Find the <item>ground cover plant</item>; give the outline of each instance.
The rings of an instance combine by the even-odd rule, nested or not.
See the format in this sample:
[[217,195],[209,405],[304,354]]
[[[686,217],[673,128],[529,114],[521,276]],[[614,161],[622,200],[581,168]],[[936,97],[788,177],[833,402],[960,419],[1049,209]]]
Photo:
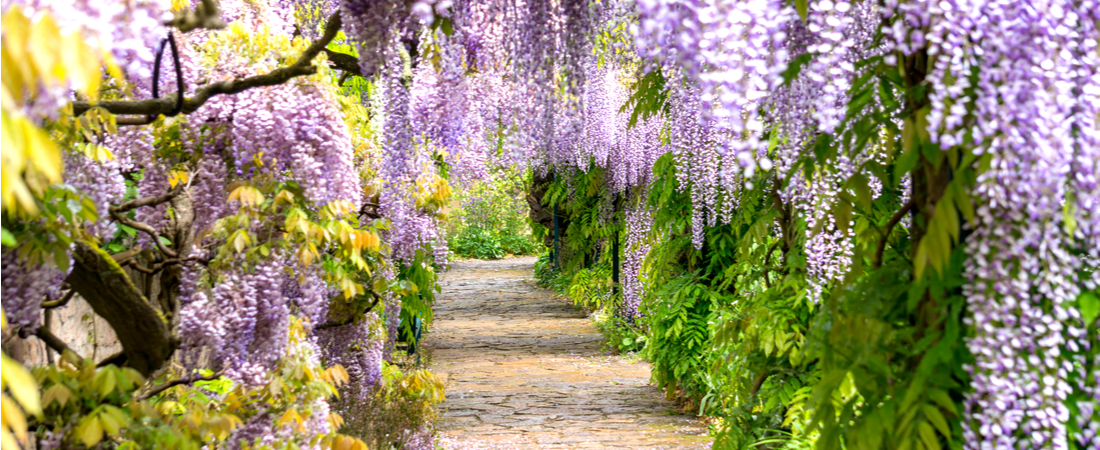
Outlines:
[[528,205],[524,198],[527,190],[524,173],[504,168],[499,168],[491,171],[490,178],[476,182],[468,188],[454,194],[456,204],[445,226],[448,245],[453,254],[460,257],[483,259],[499,259],[509,255],[535,255],[540,249],[530,226],[528,216]]
[[[510,252],[500,230],[520,237],[512,206],[524,201],[550,255],[541,266],[581,306],[602,311],[617,345],[652,360],[654,383],[714,419],[719,448],[1097,448],[1100,428],[1100,299],[1095,273],[1100,257],[1100,4],[1093,0],[1003,2],[796,0],[677,1],[635,0],[280,1],[192,0],[83,1],[13,0],[3,3],[2,271],[6,355],[25,339],[50,349],[30,372],[4,358],[4,446],[151,448],[428,448],[439,386],[429,374],[391,365],[395,339],[431,321],[437,276],[451,255],[443,222],[458,193],[472,196],[487,179],[490,199],[511,196],[511,202],[477,200],[467,209],[500,208],[456,242],[487,258]],[[53,333],[51,318],[84,301],[109,326],[121,351],[95,361]],[[388,409],[392,401],[412,406],[390,416],[408,433],[382,440],[365,405]]]

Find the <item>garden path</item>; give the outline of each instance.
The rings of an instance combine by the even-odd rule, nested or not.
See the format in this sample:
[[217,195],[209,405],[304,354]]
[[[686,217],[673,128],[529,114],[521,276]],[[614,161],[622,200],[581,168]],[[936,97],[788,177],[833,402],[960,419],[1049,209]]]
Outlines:
[[534,284],[532,277],[534,257],[487,261],[459,261],[441,277],[442,291],[435,306],[435,322],[426,344],[431,350],[431,370],[444,379],[447,388],[440,426],[444,446],[453,449],[544,448],[709,448],[705,425],[689,413],[685,413],[664,398],[661,392],[649,384],[649,365],[643,362],[635,362],[603,352],[601,335],[582,311]]

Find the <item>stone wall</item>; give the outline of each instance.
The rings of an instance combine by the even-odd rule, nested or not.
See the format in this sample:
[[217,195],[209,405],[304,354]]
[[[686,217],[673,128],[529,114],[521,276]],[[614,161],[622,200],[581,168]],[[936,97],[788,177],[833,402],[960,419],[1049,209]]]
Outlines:
[[[88,303],[78,296],[74,296],[66,306],[43,312],[43,323],[49,321],[51,331],[81,357],[86,357],[99,361],[122,350],[115,334],[108,323],[94,312]],[[25,339],[16,336],[2,346],[4,353],[28,366],[46,365],[51,359],[55,361],[59,355],[51,351],[52,355],[47,354],[47,348],[42,341],[33,336]]]

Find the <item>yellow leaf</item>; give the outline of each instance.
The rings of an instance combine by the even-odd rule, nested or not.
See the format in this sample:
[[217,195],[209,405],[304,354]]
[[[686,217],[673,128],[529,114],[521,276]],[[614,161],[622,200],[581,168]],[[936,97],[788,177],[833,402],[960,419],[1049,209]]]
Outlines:
[[264,197],[262,193],[254,187],[245,185],[238,187],[231,192],[228,198],[229,202],[236,200],[240,202],[242,206],[255,206],[263,203]]
[[22,412],[7,395],[0,395],[0,413],[2,416],[5,432],[9,429],[15,432],[15,438],[21,441],[25,441],[27,428],[25,417]]
[[348,373],[345,368],[341,365],[338,364],[331,367],[326,370],[326,374],[332,383],[339,386],[349,381],[350,378]]
[[331,448],[333,450],[353,450],[355,443],[356,439],[346,436],[342,435],[338,435],[333,441]]
[[[8,86],[11,93],[18,93],[28,91],[32,92],[37,90],[37,79],[26,53],[27,47],[27,41],[31,26],[29,19],[24,15],[21,8],[9,8],[3,19],[3,48],[8,57],[4,62],[5,81],[9,71],[18,71],[22,82],[18,85]],[[16,64],[7,64],[12,61]]]
[[372,251],[378,251],[380,246],[380,241],[377,235],[370,231],[360,231],[356,233],[356,244],[359,249],[368,249]]
[[79,439],[84,443],[86,447],[92,447],[102,439],[103,433],[103,429],[97,417],[89,415],[82,418],[74,431]]
[[100,425],[106,432],[110,436],[117,436],[121,426],[117,419],[108,414],[101,413],[97,415]]
[[33,377],[22,365],[0,352],[0,369],[2,369],[3,386],[10,391],[12,395],[21,407],[32,414],[41,414],[41,409],[38,386]]
[[170,186],[174,188],[177,184],[182,183],[188,183],[190,179],[190,174],[185,171],[175,170],[168,173]]
[[298,257],[299,261],[303,266],[307,266],[311,264],[314,258],[313,254],[309,249],[308,244],[304,244],[299,247],[298,253]]
[[156,411],[162,415],[166,415],[174,413],[177,409],[178,403],[171,401],[163,401],[156,404]]
[[96,56],[96,52],[85,43],[80,33],[70,33],[64,38],[65,42],[61,47],[61,56],[62,64],[69,69],[68,76],[72,81],[74,88],[85,93],[94,95],[97,91],[101,77],[99,60]]
[[329,414],[328,419],[329,423],[332,425],[332,429],[338,429],[344,425],[344,419],[337,413],[333,412]]
[[21,447],[13,435],[9,432],[6,426],[0,429],[0,449],[5,450],[21,450]]
[[55,384],[43,392],[42,399],[42,406],[48,406],[51,402],[56,401],[60,407],[64,407],[71,398],[73,393],[66,387],[60,384]]
[[231,242],[233,246],[237,253],[242,253],[245,247],[251,244],[251,239],[249,234],[246,230],[240,229],[235,232],[231,238]]
[[292,421],[299,424],[302,420],[301,416],[293,409],[288,409],[280,418],[276,424],[281,427],[287,425]]
[[295,199],[294,195],[292,192],[285,190],[281,190],[276,196],[274,200],[276,204],[280,204],[284,203],[288,205],[293,204]]
[[71,364],[75,367],[79,367],[82,362],[79,356],[74,352],[70,350],[65,350],[62,354],[62,359]]
[[46,14],[40,17],[32,26],[29,47],[32,51],[28,52],[40,76],[50,84],[57,84],[65,78],[64,67],[57,63],[61,52],[61,33],[56,23],[50,15]]

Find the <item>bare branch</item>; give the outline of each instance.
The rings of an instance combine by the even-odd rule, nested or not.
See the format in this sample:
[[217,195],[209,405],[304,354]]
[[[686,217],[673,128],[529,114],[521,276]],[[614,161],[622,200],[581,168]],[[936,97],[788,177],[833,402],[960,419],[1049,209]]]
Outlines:
[[129,201],[118,206],[109,208],[111,212],[124,213],[137,208],[149,206],[153,206],[168,202],[174,197],[182,192],[186,183],[177,183],[177,185],[166,193],[161,195],[146,197]]
[[[314,327],[318,330],[337,327],[347,325],[353,323],[357,317],[353,314],[352,316],[345,320],[338,322],[330,322]],[[379,304],[381,297],[376,293],[370,290],[370,294],[374,297],[374,301],[362,312],[367,313],[371,311]]]
[[886,245],[892,230],[909,211],[916,207],[916,202],[911,198],[905,205],[893,215],[885,227],[882,240],[878,243],[875,255],[875,262],[874,267],[877,268],[881,267],[883,260],[883,256]]
[[[276,69],[268,73],[240,79],[223,81],[209,84],[197,89],[193,97],[185,99],[181,114],[193,113],[214,96],[235,94],[252,88],[282,84],[295,77],[315,74],[318,68],[312,64],[312,60],[334,39],[342,24],[339,11],[328,18],[323,36],[308,47],[294,64]],[[139,115],[143,116],[169,114],[176,110],[177,97],[173,95],[156,99],[121,101],[110,101],[94,104],[87,102],[73,102],[74,115],[78,116],[94,107],[101,107],[115,115]],[[129,119],[117,122],[121,124],[129,124]],[[134,122],[147,123],[138,120]]]
[[150,390],[137,396],[135,400],[139,401],[146,400],[163,392],[173,387],[186,384],[189,384],[200,381],[211,381],[221,377],[224,373],[220,371],[211,375],[205,376],[187,377],[171,380],[163,384],[152,387]]
[[140,272],[148,275],[152,275],[157,273],[172,265],[181,264],[188,262],[195,261],[203,263],[208,263],[208,261],[196,256],[184,258],[173,258],[167,259],[159,263],[155,264],[152,268],[148,268],[132,260],[128,260],[125,264],[119,264],[122,265],[131,267]]
[[155,273],[152,269],[147,268],[139,263],[133,260],[129,260],[124,264],[120,264],[120,266],[132,268],[142,273],[147,275],[151,275]]
[[[358,216],[361,218],[365,216],[372,219],[379,219],[382,217],[378,210],[381,207],[376,203],[368,202],[364,202],[364,203],[359,211]],[[367,207],[373,208],[375,211],[369,211]]]
[[45,326],[41,326],[34,331],[34,335],[45,343],[50,348],[62,355],[67,351],[74,353],[68,345],[55,335],[47,328]]
[[160,251],[169,257],[174,258],[179,255],[173,250],[169,248],[162,242],[159,232],[149,225],[141,222],[137,222],[128,218],[122,214],[112,210],[111,215],[116,221],[137,230],[142,231],[150,235]]
[[40,304],[43,309],[52,309],[64,306],[72,299],[76,292],[76,291],[70,289],[63,297],[57,300],[49,301],[45,301]]
[[124,351],[120,351],[109,356],[96,364],[96,367],[102,367],[113,364],[120,367],[127,361],[127,357]]
[[323,50],[327,56],[331,66],[346,73],[344,75],[364,76],[369,77],[374,74],[362,74],[357,57],[347,54],[333,51],[326,48]]
[[139,247],[135,247],[113,255],[112,257],[115,261],[121,265],[127,263],[131,259],[143,251],[143,249]]

